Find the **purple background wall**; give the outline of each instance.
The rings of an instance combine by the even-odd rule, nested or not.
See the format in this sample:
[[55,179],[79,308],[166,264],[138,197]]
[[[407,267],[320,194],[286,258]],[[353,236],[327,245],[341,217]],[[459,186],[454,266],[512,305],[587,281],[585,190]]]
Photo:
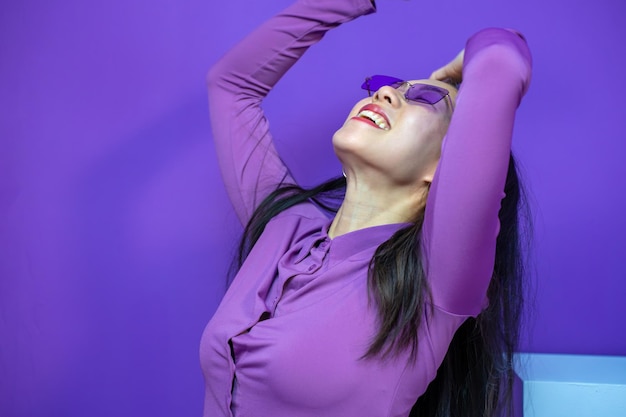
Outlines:
[[[227,202],[216,165],[205,98],[204,75],[212,63],[258,23],[289,4],[288,0],[225,1],[115,0],[104,2],[23,0],[2,5],[0,22],[0,416],[200,416],[203,387],[197,356],[199,337],[224,292],[225,275],[240,228]],[[412,78],[424,77],[458,52],[467,37],[484,26],[516,27],[525,33],[535,54],[533,86],[519,111],[514,144],[525,169],[536,217],[534,260],[537,293],[531,326],[523,338],[524,351],[626,355],[623,319],[626,315],[626,225],[625,170],[626,85],[623,81],[626,4],[622,0],[582,1],[563,0],[410,2],[379,0],[379,13],[336,30],[302,60],[268,98],[266,107],[282,154],[302,184],[312,184],[340,172],[329,142],[332,133],[361,92],[358,87],[365,74],[384,73]]]

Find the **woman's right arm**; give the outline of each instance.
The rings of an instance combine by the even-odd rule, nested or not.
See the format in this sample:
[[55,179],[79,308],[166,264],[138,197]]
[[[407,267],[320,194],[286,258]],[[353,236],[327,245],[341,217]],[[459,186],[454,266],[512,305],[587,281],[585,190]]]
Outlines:
[[300,58],[309,47],[320,40],[328,30],[362,15],[374,12],[375,8],[370,0],[300,0],[269,20],[237,45],[212,67],[208,74],[208,89],[210,118],[220,167],[228,194],[241,222],[246,224],[257,206],[267,195],[281,184],[294,182],[290,174],[278,155],[274,146],[267,121],[261,108],[261,102],[286,71]]

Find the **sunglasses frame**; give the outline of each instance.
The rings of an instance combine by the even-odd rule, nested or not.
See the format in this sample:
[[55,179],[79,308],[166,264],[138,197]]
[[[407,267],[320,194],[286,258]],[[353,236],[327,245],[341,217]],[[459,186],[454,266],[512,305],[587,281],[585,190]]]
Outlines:
[[[373,75],[369,77],[366,77],[365,81],[361,86],[361,88],[367,91],[370,97],[372,96],[372,91],[375,90],[377,91],[384,86],[389,86],[397,89],[406,83],[409,87],[403,94],[403,95],[407,101],[412,102],[423,103],[433,105],[444,99],[447,96],[449,96],[449,91],[441,87],[428,84],[419,83],[411,84],[407,81],[394,77],[383,75]],[[419,100],[412,99],[409,97],[410,91],[412,91],[414,87],[431,91],[440,95],[440,97],[435,101],[423,99]],[[377,87],[379,88],[371,88],[370,83],[375,80],[378,80]]]

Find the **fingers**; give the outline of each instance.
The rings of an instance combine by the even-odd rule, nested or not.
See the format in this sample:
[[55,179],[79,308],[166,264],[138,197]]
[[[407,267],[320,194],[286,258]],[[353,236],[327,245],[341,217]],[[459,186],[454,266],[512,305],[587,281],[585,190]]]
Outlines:
[[432,72],[429,78],[432,79],[437,80],[441,80],[449,77],[447,74],[446,67],[442,67]]
[[430,78],[438,80],[451,79],[459,83],[462,79],[462,73],[464,54],[464,50],[460,50],[462,51],[450,62],[444,66],[436,70],[431,74]]
[[432,73],[429,78],[435,80],[443,81],[444,80],[452,80],[456,82],[462,82],[462,72],[460,68],[455,67],[448,65],[437,70]]

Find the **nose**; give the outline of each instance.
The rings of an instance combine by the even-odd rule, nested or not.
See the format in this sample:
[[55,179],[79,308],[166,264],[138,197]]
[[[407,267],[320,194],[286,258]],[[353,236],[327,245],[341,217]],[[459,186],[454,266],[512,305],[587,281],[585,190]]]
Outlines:
[[402,86],[397,89],[393,87],[389,86],[384,86],[377,90],[372,97],[374,102],[377,101],[384,101],[388,102],[392,106],[396,107],[401,105],[403,99],[402,94],[399,90]]

